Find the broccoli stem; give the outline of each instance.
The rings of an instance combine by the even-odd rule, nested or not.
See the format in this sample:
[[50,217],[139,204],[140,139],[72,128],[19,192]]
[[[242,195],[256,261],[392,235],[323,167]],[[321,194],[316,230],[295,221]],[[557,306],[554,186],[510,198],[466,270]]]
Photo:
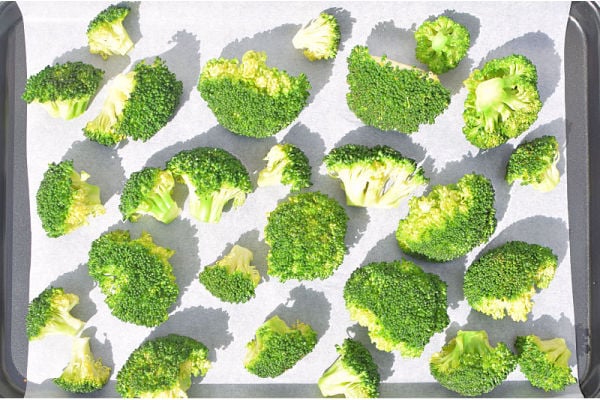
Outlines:
[[431,46],[433,50],[437,52],[441,52],[445,50],[446,48],[447,43],[449,39],[447,35],[442,31],[438,31],[431,41]]
[[533,188],[541,192],[548,192],[554,189],[558,184],[560,180],[560,173],[557,167],[558,157],[555,161],[545,172],[540,182],[533,182],[531,185]]
[[328,397],[345,393],[354,384],[359,384],[361,381],[357,375],[350,373],[343,363],[341,358],[338,358],[325,372],[318,381],[319,388],[323,396]]
[[86,323],[73,316],[67,311],[63,312],[60,312],[43,330],[47,331],[47,333],[52,333],[65,334],[71,336],[76,336],[84,327]]
[[48,102],[39,103],[52,117],[65,119],[66,121],[77,117],[87,110],[90,101],[90,97],[85,97],[76,100],[74,99],[50,101]]
[[213,223],[219,222],[221,218],[223,210],[229,201],[233,200],[232,206],[237,207],[243,203],[245,199],[245,193],[239,189],[235,188],[222,188],[220,191],[211,193],[213,194],[191,196],[190,205],[190,213],[197,219],[202,222]]
[[143,210],[161,222],[168,224],[174,220],[179,215],[180,211],[178,206],[171,196],[170,192],[162,192],[158,193],[153,193],[148,196],[145,201],[146,205]]

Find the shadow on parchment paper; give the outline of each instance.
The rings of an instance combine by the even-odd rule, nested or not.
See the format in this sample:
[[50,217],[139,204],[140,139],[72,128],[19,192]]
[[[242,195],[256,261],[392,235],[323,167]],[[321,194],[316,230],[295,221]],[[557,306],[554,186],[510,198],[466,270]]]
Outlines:
[[89,274],[87,264],[80,264],[77,268],[71,271],[64,273],[56,278],[49,286],[63,288],[66,293],[71,293],[76,294],[79,298],[79,303],[72,309],[71,314],[75,317],[83,321],[88,321],[96,314],[97,310],[95,303],[90,299],[90,293],[96,284]]
[[203,343],[209,350],[209,360],[212,362],[217,362],[216,349],[225,349],[233,342],[233,336],[229,329],[229,316],[227,312],[221,309],[207,308],[199,306],[193,306],[174,313],[170,315],[168,320],[154,329],[147,338],[146,340],[153,339],[171,334],[176,334],[190,337]]
[[[576,356],[574,338],[574,326],[571,320],[562,314],[558,320],[547,315],[543,315],[537,319],[531,320],[531,314],[527,322],[515,322],[509,316],[502,319],[496,320],[472,309],[467,318],[467,323],[462,326],[455,322],[451,323],[446,332],[446,342],[454,338],[459,330],[485,330],[488,334],[490,343],[493,347],[499,342],[503,342],[514,351],[516,351],[514,344],[517,336],[524,336],[532,334],[538,335],[542,339],[549,339],[557,337],[564,337],[568,347],[572,352],[569,362],[570,365],[576,365]],[[564,335],[567,331],[572,333],[568,336]],[[533,299],[535,302],[535,295]]]
[[63,156],[61,160],[74,160],[74,164],[75,170],[79,171],[83,170],[90,174],[89,183],[99,186],[102,203],[104,204],[117,193],[120,193],[126,180],[124,169],[121,164],[122,159],[118,154],[115,148],[111,148],[89,140],[85,139],[80,141],[75,141]]
[[168,43],[174,45],[171,49],[160,54],[159,57],[165,61],[170,71],[174,73],[178,80],[182,81],[183,85],[183,92],[177,109],[175,115],[189,99],[197,84],[200,73],[200,41],[195,34],[183,30],[175,33]]
[[438,263],[426,261],[418,258],[405,255],[400,249],[394,231],[387,236],[376,243],[370,251],[366,255],[360,266],[375,262],[386,262],[404,259],[414,262],[426,272],[438,275],[447,285],[447,296],[448,306],[453,309],[457,308],[460,302],[464,297],[462,287],[463,277],[465,269],[466,256],[444,263]]
[[[207,131],[196,136],[184,142],[179,142],[163,149],[152,155],[147,161],[145,166],[164,168],[167,161],[180,151],[193,149],[197,147],[215,147],[223,149],[229,152],[238,158],[242,162],[249,172],[253,187],[256,187],[256,175],[254,172],[259,171],[265,166],[264,157],[272,146],[276,144],[276,139],[272,137],[259,140],[249,137],[234,134],[219,125],[217,125]],[[243,153],[240,149],[244,149]]]
[[379,22],[375,25],[368,37],[366,41],[366,45],[369,49],[369,53],[374,56],[381,56],[386,55],[388,59],[409,65],[413,65],[417,66],[421,65],[416,58],[415,54],[416,42],[414,38],[414,32],[417,26],[414,22],[409,29],[400,28],[396,26],[393,20]]
[[559,118],[540,126],[526,134],[522,139],[521,143],[524,141],[530,141],[543,136],[548,135],[556,137],[559,147],[560,158],[557,167],[560,173],[561,177],[565,177],[565,169],[566,135],[561,134],[565,132],[565,121],[563,118]]
[[[306,287],[303,284],[291,290],[285,303],[281,304],[266,317],[265,321],[277,315],[290,326],[298,321],[305,323],[311,326],[316,333],[318,339],[322,338],[329,328],[329,323],[331,311],[331,305],[323,293]],[[315,310],[320,310],[316,314]]]
[[139,41],[142,37],[140,29],[140,13],[139,9],[140,7],[141,1],[126,1],[117,4],[120,5],[124,5],[130,8],[130,12],[129,13],[123,22],[123,25],[135,46]]
[[[382,381],[392,376],[394,372],[393,368],[395,359],[395,352],[387,352],[378,350],[368,336],[368,328],[356,324],[349,327],[347,330],[348,337],[357,341],[364,345],[369,351],[373,358],[373,360],[378,367],[379,374]],[[343,343],[337,343],[341,345]]]
[[530,32],[520,37],[516,38],[489,52],[481,62],[478,68],[482,68],[485,63],[493,59],[505,57],[512,54],[522,54],[532,61],[536,67],[538,76],[538,89],[541,101],[544,102],[553,94],[561,79],[561,59],[555,47],[555,43],[546,33],[539,32]]
[[[312,62],[305,57],[302,51],[294,48],[292,44],[292,40],[296,33],[301,29],[303,25],[291,24],[285,24],[268,31],[260,32],[251,37],[242,38],[227,45],[219,56],[228,59],[236,58],[241,61],[243,54],[249,50],[264,51],[267,55],[267,65],[286,71],[294,77],[304,72],[311,86],[307,103],[311,104],[315,97],[330,79],[335,59],[323,60]],[[341,38],[340,47],[343,43],[350,35],[354,20],[348,11],[341,8],[331,8],[327,11],[337,17],[340,24]]]
[[567,251],[569,238],[569,234],[566,222],[561,219],[545,216],[538,215],[522,219],[515,222],[497,234],[497,236],[482,250],[481,255],[490,250],[500,246],[509,241],[524,241],[528,243],[542,245],[550,248],[557,257],[559,265],[565,258]]
[[415,143],[410,135],[393,131],[382,131],[374,127],[367,126],[363,126],[349,132],[340,139],[334,146],[338,147],[349,144],[358,144],[367,146],[384,145],[391,147],[400,152],[403,156],[408,157],[416,161],[418,165],[422,167],[425,171],[426,176],[430,176],[433,170],[434,160],[428,156],[426,150],[420,145]]

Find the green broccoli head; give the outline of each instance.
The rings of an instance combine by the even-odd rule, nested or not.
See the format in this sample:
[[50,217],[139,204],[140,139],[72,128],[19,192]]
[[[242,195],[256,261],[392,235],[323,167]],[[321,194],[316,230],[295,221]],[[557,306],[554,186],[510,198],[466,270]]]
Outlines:
[[77,393],[90,393],[101,389],[108,381],[110,377],[111,368],[103,365],[101,359],[95,359],[89,344],[90,338],[86,337],[76,337],[73,342],[70,361],[59,377],[54,379],[53,382],[62,389],[68,392]]
[[241,63],[236,59],[227,59],[221,58],[209,60],[202,70],[197,87],[202,98],[206,101],[220,124],[233,133],[258,138],[272,136],[293,122],[306,105],[309,93],[310,85],[305,75],[292,76],[282,70],[267,66],[265,52],[248,51],[243,55]]
[[368,328],[371,340],[380,351],[399,351],[403,357],[419,357],[433,335],[444,330],[449,323],[447,311],[447,284],[436,275],[424,272],[418,265],[406,260],[387,262],[374,262],[357,269],[353,272],[344,287],[343,296],[351,319]]
[[307,192],[290,197],[285,201],[279,203],[275,209],[269,213],[265,230],[265,241],[270,247],[267,257],[268,275],[278,277],[282,282],[291,279],[303,280],[324,279],[330,277],[342,262],[346,251],[345,239],[348,218],[343,207],[335,200],[320,192]]
[[105,71],[83,62],[67,62],[51,66],[47,66],[41,71],[27,79],[22,98],[28,104],[33,103],[41,105],[52,117],[69,120],[79,116],[86,111],[92,98],[97,92]]
[[124,20],[130,12],[130,8],[123,5],[111,5],[99,13],[89,24],[87,30],[87,34],[90,53],[94,54],[98,54],[105,60],[112,55],[126,55],[134,46],[134,45],[123,25]]
[[317,341],[317,334],[310,326],[299,321],[289,327],[279,316],[274,316],[267,321],[257,329],[254,339],[246,345],[247,352],[243,362],[246,369],[251,373],[262,378],[279,376],[292,367],[300,360],[314,349]]
[[577,379],[572,375],[572,371],[568,363],[571,353],[566,344],[564,338],[556,338],[544,340],[535,335],[529,335],[527,336],[518,336],[515,343],[518,354],[518,361],[520,369],[532,385],[545,391],[562,391],[569,385],[576,383]]
[[313,19],[299,30],[292,39],[293,47],[299,50],[304,50],[304,54],[307,59],[311,61],[334,58],[336,57],[341,38],[339,25],[335,16],[322,12],[319,16]]
[[557,167],[560,156],[558,142],[554,136],[543,136],[527,142],[522,142],[512,153],[507,164],[505,179],[509,185],[517,181],[522,185],[529,185],[536,190],[543,192],[548,192],[555,188],[560,180],[560,173]]
[[470,143],[482,149],[487,149],[499,146],[512,138],[516,138],[535,122],[542,107],[537,86],[538,77],[536,67],[529,59],[522,55],[514,54],[503,58],[495,59],[488,61],[481,70],[475,69],[464,82],[468,92],[464,105],[463,117],[464,121],[463,133]]
[[191,215],[201,222],[216,223],[220,221],[223,210],[230,201],[234,209],[244,204],[247,196],[252,190],[249,173],[239,159],[223,149],[207,147],[198,147],[190,150],[184,150],[178,153],[167,162],[167,168],[177,180],[187,185],[190,194],[189,206]]
[[441,16],[432,21],[426,21],[421,24],[415,32],[414,36],[417,44],[416,49],[416,59],[427,65],[431,71],[437,74],[443,73],[455,68],[465,56],[470,46],[470,33],[464,26],[445,16]]
[[153,242],[151,235],[144,231],[138,239],[131,239],[129,231],[115,230],[102,235],[93,242],[89,254],[88,268],[90,276],[97,282],[113,315],[123,321],[143,326],[152,327],[156,326],[167,320],[169,308],[173,305],[179,294],[179,290],[168,259],[173,255],[175,251],[158,246]]
[[59,163],[50,163],[44,174],[36,195],[37,211],[46,234],[50,237],[58,237],[69,233],[82,226],[87,225],[89,216],[97,216],[105,213],[105,208],[101,203],[99,187],[86,182],[90,175],[83,171],[79,173],[75,171],[72,160],[66,160]]
[[112,83],[107,97],[100,113],[96,118],[87,123],[83,131],[85,136],[94,141],[107,146],[113,146],[128,137],[134,140],[147,141],[169,122],[178,107],[183,90],[183,85],[169,69],[162,59],[157,56],[152,64],[147,64],[143,61],[138,62],[132,71],[117,76]]
[[175,334],[165,336],[146,341],[133,351],[117,375],[116,390],[124,398],[187,398],[187,391],[191,386],[191,378],[199,375],[204,377],[211,367],[211,363],[208,357],[208,348],[202,343],[189,337]]
[[418,131],[420,124],[433,124],[436,117],[442,113],[448,106],[450,102],[450,91],[444,87],[433,73],[428,73],[417,68],[392,61],[384,57],[371,56],[367,47],[361,46],[355,46],[347,60],[349,72],[347,78],[349,89],[346,97],[349,108],[365,124],[383,130],[394,130],[408,134]]
[[175,182],[171,172],[167,170],[162,170],[158,168],[148,167],[133,173],[125,184],[120,200],[119,209],[122,214],[124,219],[135,222],[143,215],[150,215],[156,219],[166,224],[171,222],[179,215],[180,210],[177,204],[172,198],[172,194]]
[[483,331],[465,331],[459,330],[455,338],[444,345],[440,352],[434,353],[430,360],[430,371],[432,375],[442,386],[463,396],[479,396],[492,390],[503,382],[509,374],[516,368],[517,358],[504,343],[500,342],[494,348],[490,345],[487,333]]
[[48,335],[62,335],[75,336],[79,334],[86,323],[70,315],[71,309],[79,303],[79,298],[76,294],[67,293],[61,288],[50,287],[46,289],[30,302],[26,316],[26,330],[29,341],[42,339]]
[[487,241],[494,231],[497,223],[494,206],[495,196],[494,188],[489,180],[482,175],[474,174],[466,174],[455,184],[434,186],[428,194],[418,197],[414,197],[409,200],[409,211],[407,217],[400,220],[396,235],[400,247],[405,253],[424,258],[434,262],[446,262],[465,255],[475,247]]
[[288,143],[289,144],[276,144],[270,149],[265,158],[267,162],[267,166],[259,172],[257,183],[259,187],[271,186],[281,184],[290,186],[292,191],[296,191],[311,186],[311,167],[307,158],[303,151],[296,146]]
[[379,145],[372,147],[354,144],[348,144],[331,150],[324,160],[329,175],[340,180],[346,195],[347,204],[352,206],[365,207],[394,208],[399,206],[401,201],[419,188],[427,185],[429,179],[425,177],[423,169],[417,166],[416,161],[405,157],[399,152],[389,146]]
[[225,302],[236,303],[241,303],[246,302],[255,296],[255,289],[259,283],[261,278],[257,268],[251,265],[253,255],[250,250],[236,244],[227,255],[218,261],[214,265],[208,266],[199,274],[199,280],[211,294]]
[[373,360],[372,356],[365,346],[356,340],[349,339],[345,339],[342,345],[336,345],[336,350],[339,356],[336,360],[323,374],[318,381],[319,388],[323,396],[330,397],[342,394],[347,398],[375,398],[379,397],[379,389],[380,377],[377,366]]
[[470,306],[474,309],[499,320],[507,315],[516,321],[526,321],[527,317],[533,306],[532,297],[536,292],[536,288],[540,289],[548,287],[554,276],[557,268],[557,257],[550,248],[534,244],[518,241],[512,241],[487,252],[472,264],[465,273],[464,280],[464,294]]

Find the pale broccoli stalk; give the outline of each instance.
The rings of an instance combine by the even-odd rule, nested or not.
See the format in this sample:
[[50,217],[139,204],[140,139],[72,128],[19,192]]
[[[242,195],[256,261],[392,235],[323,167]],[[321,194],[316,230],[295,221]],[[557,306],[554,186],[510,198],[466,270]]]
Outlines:
[[93,54],[98,54],[105,60],[112,55],[125,55],[135,46],[123,25],[124,20],[130,12],[130,7],[111,5],[96,16],[89,24],[87,30],[87,34],[90,51]]
[[334,16],[323,12],[316,18],[312,20],[306,25],[300,29],[292,39],[292,43],[295,48],[300,50],[304,49],[304,55],[311,61],[334,58],[337,53],[340,41],[340,30],[338,22]]
[[111,369],[103,365],[100,358],[95,359],[89,344],[90,338],[86,337],[76,337],[73,342],[71,354],[71,358],[67,366],[63,371],[60,377],[53,379],[54,383],[65,391],[75,393],[89,393],[101,389],[109,380]]
[[113,81],[109,89],[109,93],[98,116],[86,124],[84,131],[85,136],[94,141],[107,146],[113,146],[126,138],[125,134],[121,132],[117,132],[116,126],[123,114],[123,111],[135,87],[135,71],[118,75]]

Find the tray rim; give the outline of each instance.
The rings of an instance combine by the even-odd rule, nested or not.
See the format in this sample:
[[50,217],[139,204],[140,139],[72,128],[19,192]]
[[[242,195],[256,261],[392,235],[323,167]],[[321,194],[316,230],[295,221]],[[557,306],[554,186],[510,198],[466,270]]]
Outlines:
[[[14,198],[12,189],[14,182],[9,170],[14,160],[14,115],[0,113],[0,205],[0,221],[2,225],[0,240],[2,250],[0,283],[3,290],[0,296],[0,397],[25,397],[26,378],[21,375],[14,362],[11,337],[12,283],[13,252],[14,248],[12,210]],[[600,293],[596,294],[592,291],[592,284],[600,279],[600,273],[593,270],[594,251],[588,243],[585,254],[575,255],[571,246],[571,260],[573,271],[581,274],[577,281],[574,276],[574,283],[585,284],[585,295],[581,296],[581,303],[576,303],[576,341],[578,366],[585,366],[578,369],[580,391],[586,397],[597,397],[600,393],[600,352],[594,350],[594,342],[591,335],[591,327],[598,323],[599,316],[593,314],[594,305],[600,304]],[[583,46],[579,39],[586,40],[595,35],[596,54],[598,55],[598,41],[600,29],[600,5],[592,1],[572,2],[567,27],[565,46],[565,60],[571,59],[566,55],[584,50],[572,44]],[[594,187],[583,187],[583,197],[579,183],[575,189],[571,184],[568,190],[569,205],[569,217],[571,222],[570,239],[574,236],[573,226],[580,226],[579,234],[589,235],[591,226],[595,226],[590,219],[595,192]],[[566,109],[567,143],[574,143],[574,136],[583,130],[583,139],[589,156],[590,124],[593,118],[589,105],[568,101]],[[588,73],[579,79],[571,64],[565,64],[566,93],[581,94],[587,98],[595,95],[600,98],[600,87],[596,73],[595,88],[590,80],[589,68],[584,68]],[[8,56],[9,46],[0,46],[0,103],[4,105],[6,110],[11,110],[10,102],[18,97],[6,71],[15,68]],[[10,33],[23,28],[23,19],[16,1],[0,1],[0,20],[7,19],[9,24],[0,29],[0,44],[8,43]],[[571,178],[571,171],[577,170],[576,163],[582,164],[582,160],[567,156],[567,169],[570,182],[578,181]],[[574,204],[584,207],[588,217],[588,221],[580,221],[581,215],[570,215]],[[586,62],[597,66],[598,59],[591,60],[588,56]],[[582,183],[587,184],[590,176],[584,175]],[[19,73],[26,76],[24,68]],[[592,165],[586,165],[587,169],[587,174]],[[583,223],[582,227],[575,222]]]

